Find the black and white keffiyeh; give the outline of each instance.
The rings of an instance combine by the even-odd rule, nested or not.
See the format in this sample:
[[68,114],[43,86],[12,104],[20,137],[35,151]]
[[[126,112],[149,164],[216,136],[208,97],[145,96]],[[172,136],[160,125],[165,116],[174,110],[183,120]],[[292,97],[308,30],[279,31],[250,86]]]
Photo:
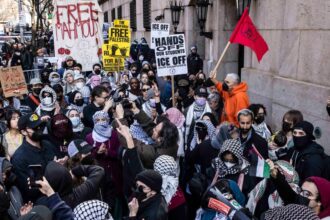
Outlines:
[[74,208],[74,220],[114,220],[109,212],[109,205],[104,202],[97,200],[90,200],[79,204],[79,205]]
[[290,205],[277,207],[276,208],[268,210],[265,214],[264,220],[283,220],[287,219],[294,220],[301,220],[305,219],[312,220],[318,220],[320,219],[315,213],[312,209],[307,206],[303,205],[292,204],[288,204]]
[[[235,174],[243,172],[245,174],[249,173],[247,168],[250,164],[249,163],[243,156],[243,149],[239,141],[235,139],[229,139],[224,142],[219,154],[219,157],[215,159],[214,163],[216,167],[219,171],[219,177],[223,178],[227,175],[231,174]],[[229,152],[233,154],[238,160],[238,164],[230,168],[229,168],[225,165],[224,161],[221,160],[221,156],[226,152]]]
[[154,170],[159,173],[162,177],[162,179],[163,179],[161,192],[165,199],[168,205],[175,194],[177,192],[178,184],[178,173],[177,164],[173,157],[165,155],[161,155],[155,160],[154,165]]

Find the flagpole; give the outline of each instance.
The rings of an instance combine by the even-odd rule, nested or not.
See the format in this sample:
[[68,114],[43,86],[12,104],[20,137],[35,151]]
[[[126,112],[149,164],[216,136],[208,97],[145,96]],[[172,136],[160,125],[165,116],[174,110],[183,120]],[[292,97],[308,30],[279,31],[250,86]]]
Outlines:
[[217,63],[212,72],[214,72],[214,76],[211,78],[216,78],[217,72],[216,74],[218,67],[219,67],[221,62],[223,58],[231,43],[229,40],[223,51]]
[[174,84],[174,77],[175,76],[171,75],[171,85],[172,89],[171,87],[172,93],[172,107],[175,107],[175,99]]

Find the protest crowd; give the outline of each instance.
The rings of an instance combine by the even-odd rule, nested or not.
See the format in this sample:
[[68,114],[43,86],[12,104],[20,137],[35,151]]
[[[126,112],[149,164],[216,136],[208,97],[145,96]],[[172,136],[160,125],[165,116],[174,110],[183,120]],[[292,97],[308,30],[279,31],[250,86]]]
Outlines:
[[[171,76],[159,76],[156,62],[158,57],[145,38],[131,42],[129,57],[125,59],[124,70],[109,72],[101,61],[90,66],[78,62],[74,56],[66,55],[60,65],[54,66],[50,63],[43,63],[47,49],[40,47],[35,54],[22,44],[13,44],[1,64],[4,67],[21,66],[23,70],[38,69],[38,74],[28,80],[28,94],[22,94],[17,90],[13,96],[7,97],[1,90],[0,99],[0,197],[0,219],[7,220],[27,219],[84,220],[126,219],[137,220],[179,220],[258,219],[262,220],[279,219],[330,219],[330,158],[323,149],[330,146],[321,146],[315,138],[313,124],[305,120],[299,108],[290,110],[283,115],[280,130],[276,130],[267,124],[267,110],[262,103],[251,103],[248,94],[249,86],[235,73],[227,73],[223,80],[216,79],[216,71],[204,74],[203,61],[199,56],[197,46],[191,46],[187,57],[187,73],[179,75]],[[330,99],[324,105],[330,117]]]

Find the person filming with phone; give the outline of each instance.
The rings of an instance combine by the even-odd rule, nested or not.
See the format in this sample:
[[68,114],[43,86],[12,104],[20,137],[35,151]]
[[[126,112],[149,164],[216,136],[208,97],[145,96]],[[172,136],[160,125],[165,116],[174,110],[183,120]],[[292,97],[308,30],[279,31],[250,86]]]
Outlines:
[[[44,169],[49,161],[53,161],[55,156],[52,144],[43,140],[43,132],[42,134],[43,123],[40,118],[37,114],[28,114],[21,117],[18,122],[18,127],[24,138],[22,145],[20,146],[14,154],[11,161],[13,165],[15,174],[17,175],[17,185],[21,192],[25,202],[30,201],[34,202],[41,194],[38,189],[29,189],[27,179],[30,175],[32,169],[39,172],[43,175]],[[30,165],[38,165],[38,167],[31,168]],[[65,162],[60,159],[56,162]]]

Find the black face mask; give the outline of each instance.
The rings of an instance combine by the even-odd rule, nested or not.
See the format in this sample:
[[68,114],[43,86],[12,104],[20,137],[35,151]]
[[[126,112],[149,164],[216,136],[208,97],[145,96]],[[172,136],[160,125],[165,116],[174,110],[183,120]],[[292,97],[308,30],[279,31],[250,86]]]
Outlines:
[[133,193],[132,197],[134,198],[135,197],[138,201],[140,205],[142,203],[142,199],[143,201],[147,196],[145,192],[143,192],[143,187],[141,186],[139,186]]
[[58,100],[56,101],[61,101],[63,99],[63,95],[58,95],[56,99]]
[[92,155],[89,155],[87,156],[81,160],[81,164],[84,165],[94,165],[95,163],[94,159]]
[[150,81],[154,81],[155,80],[155,76],[153,75],[152,75],[148,76],[148,77]]
[[284,121],[282,124],[282,131],[286,133],[288,133],[288,132],[292,131],[291,125],[292,124]]
[[223,82],[222,86],[222,90],[225,91],[229,91],[229,87],[227,83]]
[[34,88],[33,91],[35,94],[39,95],[42,89],[40,88]]
[[36,142],[38,142],[42,140],[43,136],[42,130],[34,130],[33,135],[32,133],[31,139]]
[[309,137],[306,135],[307,136],[303,136],[299,137],[293,136],[293,140],[294,146],[297,150],[303,149],[303,148],[307,147],[307,146],[310,141]]
[[76,98],[75,103],[77,106],[82,106],[84,104],[84,100],[82,99],[77,99]]
[[265,117],[263,116],[257,116],[259,117],[255,118],[255,122],[258,124],[261,124],[265,119]]
[[95,74],[99,75],[101,71],[100,69],[96,69],[95,71],[94,69]]
[[195,82],[199,85],[203,85],[204,83],[204,79],[199,79]]
[[185,88],[181,88],[183,87],[179,88],[178,93],[181,98],[184,98],[188,96],[189,91]]

